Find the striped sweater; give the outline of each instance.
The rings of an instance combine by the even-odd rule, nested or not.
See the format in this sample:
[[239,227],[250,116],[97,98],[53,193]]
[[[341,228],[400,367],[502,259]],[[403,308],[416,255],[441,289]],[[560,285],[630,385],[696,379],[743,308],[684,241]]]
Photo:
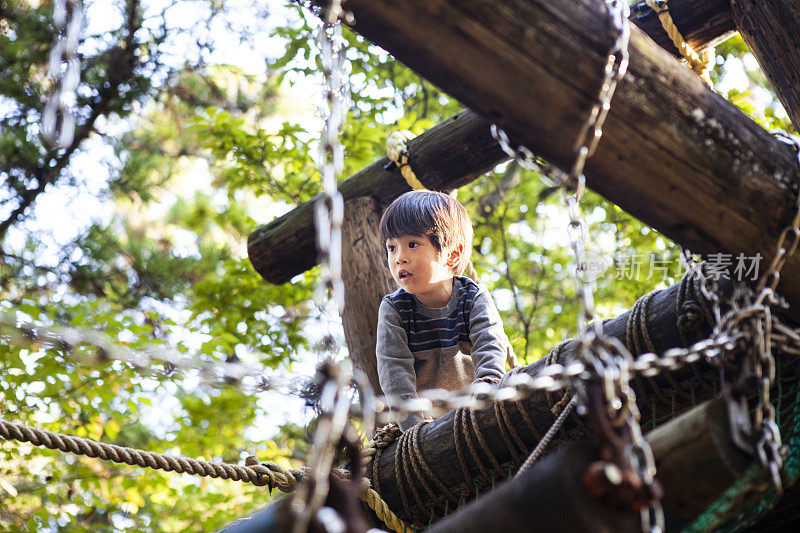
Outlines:
[[[500,317],[488,292],[467,277],[455,277],[452,295],[444,308],[430,308],[420,303],[415,296],[401,289],[383,298],[379,312],[376,353],[380,384],[385,394],[406,399],[416,398],[418,391],[435,388],[457,390],[474,380],[496,382],[504,375],[506,361],[511,351]],[[421,415],[413,414],[404,420],[398,420],[402,429],[406,430],[422,420]]]

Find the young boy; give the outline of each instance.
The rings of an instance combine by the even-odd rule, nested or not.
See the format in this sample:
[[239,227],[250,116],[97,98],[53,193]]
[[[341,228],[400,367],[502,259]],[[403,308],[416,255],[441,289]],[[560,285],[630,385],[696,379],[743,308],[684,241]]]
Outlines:
[[[460,277],[469,261],[473,231],[468,215],[462,205],[450,196],[436,192],[419,190],[406,193],[398,198],[388,207],[380,222],[380,238],[386,247],[389,268],[400,289],[382,299],[379,311],[376,354],[379,379],[384,394],[409,399],[417,397],[417,391],[435,388],[457,390],[474,380],[495,383],[505,374],[505,362],[511,350],[498,313],[488,292],[467,277]],[[421,414],[412,414],[398,422],[403,432],[423,420]]]

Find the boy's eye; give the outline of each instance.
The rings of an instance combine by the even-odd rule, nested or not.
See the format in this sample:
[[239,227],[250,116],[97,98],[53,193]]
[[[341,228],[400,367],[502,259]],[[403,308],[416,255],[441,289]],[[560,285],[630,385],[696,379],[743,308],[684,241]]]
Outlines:
[[388,244],[387,249],[389,252],[394,252],[396,247],[393,245],[389,245]]
[[414,248],[418,246],[419,244],[418,242],[414,241],[410,241],[409,244],[409,248]]

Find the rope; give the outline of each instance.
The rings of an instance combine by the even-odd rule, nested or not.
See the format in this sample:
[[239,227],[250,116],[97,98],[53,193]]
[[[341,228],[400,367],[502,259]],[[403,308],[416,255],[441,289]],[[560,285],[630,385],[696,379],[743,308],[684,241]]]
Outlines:
[[577,396],[573,396],[571,400],[555,420],[553,424],[528,457],[519,469],[516,476],[529,469],[533,464],[537,462],[556,433],[560,429],[568,415],[571,413],[577,403]]
[[386,141],[386,145],[387,155],[391,161],[395,163],[400,170],[401,174],[408,184],[414,190],[425,190],[426,188],[415,175],[408,162],[409,153],[406,143],[415,137],[409,130],[401,130],[390,133]]
[[[419,442],[419,433],[423,424],[414,427],[411,437],[411,441],[414,453],[412,458],[415,459],[418,465],[427,476],[447,498],[450,502],[458,503],[458,499],[446,486],[433,471],[428,464],[422,452]],[[435,495],[432,491],[427,490],[429,487],[426,480],[423,476],[419,476],[420,480],[425,484],[426,489],[434,499]]]
[[714,47],[708,47],[701,53],[696,52],[684,39],[674,22],[670,14],[667,2],[666,0],[645,0],[647,5],[657,14],[664,29],[681,55],[695,73],[697,73],[710,87],[712,84],[709,73],[715,61],[715,51]]
[[[466,462],[462,448],[462,442],[459,436],[463,433],[462,415],[465,408],[460,407],[455,410],[454,414],[453,431],[454,443],[458,459],[468,490],[472,492],[477,490]],[[459,431],[459,427],[462,427],[461,431]]]
[[[559,400],[554,402],[550,392],[546,390],[546,397],[550,410],[554,417],[558,417],[568,403],[571,399],[572,395],[570,390],[565,390],[563,394]],[[571,342],[571,339],[563,340],[553,348],[548,355],[546,361],[547,366],[561,363],[560,359],[563,351],[567,344]],[[583,421],[580,416],[574,415],[573,419],[576,425],[582,433],[587,435],[591,433]],[[544,438],[538,431],[536,437],[539,442]],[[565,431],[561,435],[565,439],[569,438]]]
[[494,401],[494,411],[500,431],[507,448],[512,456],[515,465],[520,465],[522,462],[522,458],[518,452],[518,446],[521,451],[525,449],[524,443],[516,430],[510,422],[510,416],[507,410],[505,401]]
[[[119,463],[165,471],[245,482],[258,486],[267,486],[271,490],[276,488],[285,493],[291,493],[295,491],[300,480],[308,474],[308,467],[287,469],[273,462],[260,462],[254,457],[247,457],[245,466],[198,460],[181,456],[174,456],[95,441],[91,439],[58,433],[0,419],[0,438],[25,442],[50,449]],[[361,498],[375,512],[377,517],[397,533],[407,532],[410,528],[389,509],[388,505],[370,485],[369,480],[363,479]],[[391,443],[392,429],[388,425],[383,434],[371,442],[365,451],[367,455],[375,456]],[[334,469],[333,474],[343,479],[349,478],[349,473],[340,469]]]
[[[395,477],[398,487],[398,492],[400,493],[403,509],[405,516],[411,516],[410,506],[404,483],[405,479],[401,474],[404,470],[405,464],[398,456],[398,454],[403,455],[403,451],[404,445],[407,440],[401,436],[395,450],[395,459],[394,463],[395,471]],[[412,490],[415,490],[412,484]],[[419,498],[418,493],[416,498]],[[407,431],[404,435],[408,433]]]
[[116,445],[102,443],[86,438],[72,436],[34,428],[0,419],[0,437],[9,440],[16,440],[51,449],[124,464],[180,473],[192,474],[207,477],[227,479],[251,483],[257,486],[267,486],[271,489],[276,487],[283,492],[289,493],[295,490],[299,479],[306,475],[306,469],[298,468],[288,470],[274,463],[251,464],[245,466],[197,460],[180,456],[173,456]]
[[406,533],[413,529],[408,526],[390,509],[388,505],[370,485],[368,480],[365,477],[362,481],[362,489],[360,497],[375,513],[378,518],[395,533]]
[[505,473],[498,460],[497,460],[488,444],[478,421],[474,410],[470,410],[469,412],[474,432],[480,446],[494,467],[500,478],[505,477]]
[[464,436],[467,443],[467,447],[471,455],[473,460],[477,466],[483,479],[487,481],[491,478],[478,453],[476,444],[473,438],[475,432],[474,428],[470,428],[472,418],[470,415],[470,409],[466,408],[461,410],[462,418],[462,426],[464,430],[462,433]]
[[371,483],[377,493],[380,494],[379,471],[379,464],[380,458],[384,450],[402,435],[402,431],[396,423],[390,423],[378,429],[372,439],[362,450],[362,467],[366,470],[370,461],[372,461],[372,476]]

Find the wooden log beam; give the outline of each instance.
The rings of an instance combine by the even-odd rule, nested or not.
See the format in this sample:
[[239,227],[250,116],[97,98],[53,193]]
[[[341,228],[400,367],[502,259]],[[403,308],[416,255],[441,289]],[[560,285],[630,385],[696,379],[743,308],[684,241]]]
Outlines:
[[[638,514],[603,503],[591,495],[584,484],[583,477],[589,465],[599,459],[599,447],[584,439],[567,445],[547,456],[527,471],[505,482],[459,511],[438,522],[427,531],[431,533],[479,533],[498,530],[501,526],[505,533],[519,533],[530,531],[533,523],[537,532],[588,531],[641,531]],[[649,433],[646,438],[652,449],[656,460],[659,480],[664,490],[663,506],[667,531],[678,531],[689,525],[754,463],[753,458],[735,447],[731,440],[726,409],[722,400],[711,400],[689,411]],[[687,482],[686,473],[692,473],[692,482]]]
[[[472,111],[463,111],[446,120],[409,142],[410,163],[421,181],[429,188],[437,190],[451,190],[471,181],[507,158],[491,136],[488,123]],[[248,239],[248,256],[255,269],[270,283],[283,283],[317,264],[313,213],[314,205],[313,200],[300,205],[292,211],[251,233]],[[360,197],[371,197],[382,207],[386,207],[392,200],[410,189],[396,168],[386,168],[390,161],[384,157],[340,183],[339,189],[346,201]]]
[[[474,179],[506,159],[506,155],[502,152],[487,131],[491,124],[470,111],[464,111],[434,127],[409,143],[412,167],[429,189],[452,190]],[[281,217],[255,230],[248,238],[248,255],[254,267],[268,282],[278,284],[285,282],[315,265],[317,261],[314,239],[313,203],[307,202]],[[671,0],[670,7],[673,18],[687,41],[697,49],[727,38],[734,29],[727,0]],[[339,187],[346,200],[362,196],[372,196],[381,204],[385,205],[408,189],[396,169],[385,169],[389,161],[384,157],[342,182]],[[677,54],[676,49],[653,12],[648,9],[634,10],[632,21],[638,25],[661,46]]]
[[[669,0],[669,11],[674,23],[687,43],[695,50],[700,51],[709,46],[713,46],[725,40],[736,32],[731,10],[730,0]],[[631,6],[631,19],[639,28],[650,36],[656,43],[676,56],[680,55],[656,15],[644,0],[640,0]]]
[[[599,147],[586,166],[588,186],[678,243],[700,253],[725,252],[772,258],[778,233],[792,219],[800,174],[794,149],[778,140],[709,88],[698,77],[634,26],[630,38],[630,68],[617,89]],[[589,0],[510,0],[503,2],[484,0],[415,0],[392,2],[385,0],[348,0],[347,7],[354,15],[354,29],[477,112],[501,124],[516,139],[551,162],[565,168],[573,164],[573,143],[594,102],[606,57],[615,35],[602,3]],[[800,256],[788,259],[779,291],[791,302],[800,304]]]
[[380,218],[379,206],[372,197],[359,197],[346,202],[342,237],[343,249],[342,272],[347,298],[347,305],[342,316],[344,332],[350,358],[355,366],[365,372],[372,387],[376,394],[382,394],[377,371],[377,364],[375,352],[379,303],[384,296],[396,290],[396,285],[387,267],[384,247],[379,241],[378,227]]
[[636,533],[642,531],[638,513],[618,509],[605,504],[590,495],[583,482],[583,476],[590,464],[599,459],[599,445],[587,440],[582,440],[568,445],[554,452],[515,479],[504,482],[487,495],[472,502],[462,510],[447,517],[425,530],[431,533],[482,533],[496,531],[507,533],[526,533],[534,530],[538,533],[585,532],[602,533]]
[[[513,452],[509,447],[506,431],[508,427],[514,428],[525,446],[524,455],[531,450],[554,421],[551,407],[561,398],[561,394],[536,393],[516,403],[505,404],[506,412],[500,412],[494,407],[474,411],[466,428],[462,418],[457,419],[458,411],[449,411],[421,429],[418,441],[419,450],[433,474],[450,490],[460,495],[464,491],[465,481],[459,458],[459,449],[466,455],[470,478],[479,478],[483,476],[481,469],[470,457],[466,439],[473,435],[481,435],[492,455],[503,468],[515,463]],[[634,386],[642,415],[641,423],[644,430],[648,430],[714,395],[717,374],[705,362],[668,374],[664,374],[652,380],[636,380]],[[679,283],[655,295],[650,303],[647,321],[649,335],[659,353],[682,344],[681,331],[677,325],[678,309],[686,309],[703,302],[682,298]],[[373,478],[373,486],[378,486],[385,501],[406,520],[426,520],[428,511],[417,511],[412,502],[410,514],[405,513],[399,485],[406,482],[399,478],[395,464],[403,458],[397,456],[397,442],[384,449],[378,462],[377,481]],[[625,342],[629,311],[606,322],[604,327],[608,334]],[[583,434],[578,418],[567,418],[559,437],[561,441]],[[703,338],[709,329],[700,322],[694,322],[692,331],[684,330],[682,335],[691,339]],[[483,466],[499,479],[505,476],[495,471],[492,463],[486,453],[479,451]],[[574,342],[569,342],[561,351],[557,361],[562,362],[572,355]],[[541,360],[523,369],[533,377],[546,363]],[[680,322],[685,329],[689,324],[685,319]],[[368,465],[367,472],[373,473],[373,467]],[[469,499],[474,494],[464,494]]]
[[756,58],[796,128],[800,131],[800,4],[794,0],[731,0],[731,7],[736,25],[744,40]]
[[[751,467],[756,464],[754,458],[736,447],[731,439],[729,419],[724,401],[717,399],[700,405],[650,432],[646,437],[656,459],[657,477],[664,490],[663,504],[667,531],[680,531],[690,524],[713,503]],[[766,471],[761,487],[768,487]],[[691,481],[687,482],[687,473],[691,474]]]

